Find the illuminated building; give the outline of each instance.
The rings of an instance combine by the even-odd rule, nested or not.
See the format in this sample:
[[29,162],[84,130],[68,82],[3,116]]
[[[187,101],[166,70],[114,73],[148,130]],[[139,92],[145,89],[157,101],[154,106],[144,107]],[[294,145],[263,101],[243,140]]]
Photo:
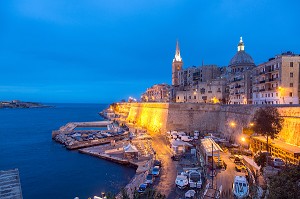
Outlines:
[[169,102],[169,98],[170,86],[167,84],[156,84],[149,88],[148,88],[144,94],[142,96],[142,101],[147,102]]
[[[269,150],[272,156],[282,158],[285,162],[293,164],[299,165],[300,161],[300,148],[299,146],[291,145],[278,139],[274,139],[272,140],[270,139],[268,143],[269,143]],[[266,151],[267,147],[266,142],[266,138],[263,136],[252,136],[250,140],[250,147],[253,152],[256,153],[259,151]]]
[[280,54],[274,57],[276,58],[271,58],[266,62],[259,65],[253,72],[254,75],[253,80],[253,104],[299,104],[299,95],[300,89],[299,80],[300,72],[299,74],[300,66],[300,55],[297,55],[290,52]]
[[186,90],[181,90],[176,92],[176,102],[180,102],[201,103],[220,103],[226,101],[226,91],[225,93],[226,85],[226,80],[220,79],[215,79],[217,80],[213,80],[205,82],[201,82],[194,86],[190,87],[192,89]]
[[252,102],[252,90],[251,71],[255,66],[254,62],[251,56],[245,52],[245,48],[244,43],[241,36],[238,46],[238,48],[237,52],[231,60],[228,67],[228,72],[229,70],[228,76],[229,98],[229,103],[232,104],[251,104]]

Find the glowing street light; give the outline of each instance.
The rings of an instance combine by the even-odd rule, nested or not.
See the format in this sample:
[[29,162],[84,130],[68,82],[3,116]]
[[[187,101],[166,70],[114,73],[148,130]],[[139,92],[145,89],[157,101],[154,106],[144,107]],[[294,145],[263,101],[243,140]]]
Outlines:
[[234,122],[230,122],[230,126],[233,127],[237,126],[236,125],[236,123]]
[[242,137],[241,140],[243,142],[247,141],[246,140],[245,137]]

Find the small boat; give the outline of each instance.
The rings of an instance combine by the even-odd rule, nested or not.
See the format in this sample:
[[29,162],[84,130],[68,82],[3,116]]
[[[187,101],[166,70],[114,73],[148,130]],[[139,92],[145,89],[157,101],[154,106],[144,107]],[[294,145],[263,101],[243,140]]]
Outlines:
[[235,176],[235,178],[234,180],[232,192],[233,192],[235,198],[240,199],[242,199],[248,197],[249,193],[249,185],[245,176]]
[[187,187],[188,183],[188,177],[185,175],[177,175],[175,182],[176,186],[180,189],[185,189],[183,188]]

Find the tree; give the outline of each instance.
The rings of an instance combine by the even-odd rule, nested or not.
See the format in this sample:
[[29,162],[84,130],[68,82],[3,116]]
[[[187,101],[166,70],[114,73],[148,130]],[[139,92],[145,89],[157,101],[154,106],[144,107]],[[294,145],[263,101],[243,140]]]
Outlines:
[[270,106],[266,106],[268,107],[264,107],[257,110],[254,115],[253,122],[254,123],[253,128],[254,132],[255,132],[264,136],[266,136],[267,142],[267,151],[269,151],[269,145],[268,141],[269,137],[272,139],[276,138],[278,133],[281,131],[284,119],[281,117],[276,107]]
[[258,166],[261,166],[261,168],[265,167],[266,165],[267,160],[268,162],[267,158],[267,154],[266,153],[263,153],[259,154],[260,155],[254,157],[254,160]]
[[280,173],[277,175],[270,178],[269,194],[268,199],[286,198],[290,199],[294,199],[299,198],[300,194],[300,167],[298,166],[294,166],[284,170]]

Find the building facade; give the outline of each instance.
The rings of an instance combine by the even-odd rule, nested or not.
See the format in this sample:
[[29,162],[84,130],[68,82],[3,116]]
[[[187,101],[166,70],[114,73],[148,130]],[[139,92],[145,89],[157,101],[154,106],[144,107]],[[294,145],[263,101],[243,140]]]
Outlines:
[[229,103],[232,104],[252,104],[252,69],[256,67],[255,66],[254,62],[251,56],[245,52],[245,48],[244,43],[241,36],[238,46],[238,48],[237,52],[231,60],[228,66],[228,76],[229,98]]
[[300,56],[289,52],[278,55],[266,62],[256,66],[252,58],[245,50],[245,46],[241,36],[236,53],[230,61],[228,67],[219,67],[216,65],[210,65],[194,66],[183,69],[183,62],[180,53],[179,44],[177,40],[176,47],[175,56],[172,63],[172,85],[169,91],[169,97],[171,102],[192,102],[199,103],[203,102],[208,103],[214,102],[218,100],[223,103],[234,104],[299,104],[300,88]]
[[156,84],[149,88],[147,89],[145,93],[141,96],[143,102],[169,102],[170,100],[170,90],[171,86],[167,84]]
[[202,82],[196,85],[195,85],[188,90],[184,90],[178,91],[176,93],[176,102],[185,103],[183,102],[196,103],[224,103],[225,100],[226,102],[226,80],[222,79],[217,79],[215,80],[208,81],[206,82]]
[[299,96],[300,86],[299,82],[300,76],[300,55],[297,55],[290,52],[280,54],[274,57],[276,58],[271,58],[266,62],[259,65],[253,71],[253,104],[299,104]]

